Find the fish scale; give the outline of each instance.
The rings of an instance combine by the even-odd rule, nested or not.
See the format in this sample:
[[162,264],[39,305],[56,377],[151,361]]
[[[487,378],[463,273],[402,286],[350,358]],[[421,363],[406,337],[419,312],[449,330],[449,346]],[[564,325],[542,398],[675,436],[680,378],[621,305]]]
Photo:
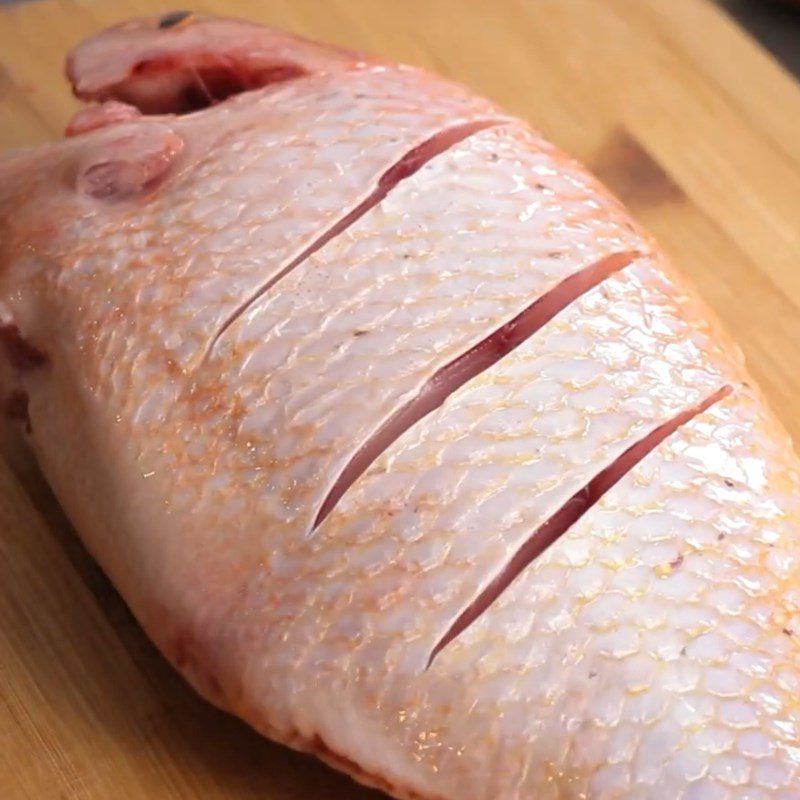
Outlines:
[[[403,664],[408,681],[419,675],[445,628],[542,522],[598,472],[651,429],[679,411],[698,403],[737,374],[737,367],[713,343],[707,332],[687,325],[674,312],[689,300],[645,259],[622,271],[575,302],[514,352],[453,394],[441,408],[402,437],[367,471],[313,537],[286,537],[274,548],[281,574],[256,575],[243,613],[255,626],[243,625],[241,659],[255,638],[269,634],[252,677],[257,687],[259,671],[288,677],[278,694],[307,699],[303,675],[362,674],[372,664],[386,664],[376,675],[377,681]],[[670,336],[653,332],[645,361],[637,334],[648,329],[646,319],[657,314],[675,319]],[[593,364],[578,383],[560,366],[567,359]],[[358,696],[366,687],[360,683],[352,695],[341,689],[340,700],[367,715]],[[583,424],[557,429],[557,422],[569,409],[580,409]],[[267,601],[268,627],[260,620],[261,591],[281,598],[278,607]],[[656,364],[660,356],[673,379],[666,383]],[[588,406],[580,400],[583,391],[595,398]],[[678,344],[682,357],[664,354]],[[330,704],[332,716],[344,712],[338,704]]]
[[[364,782],[414,800],[787,800],[800,797],[800,588],[800,480],[797,457],[742,368],[740,353],[617,202],[583,169],[531,130],[452,83],[238,21],[170,14],[100,32],[70,56],[67,71],[80,98],[105,102],[77,114],[64,141],[0,158],[0,388],[24,422],[40,466],[84,541],[163,653],[201,694],[280,742],[312,752]],[[395,416],[421,394],[440,400],[418,418]]]
[[[377,715],[386,721],[412,701],[419,712],[409,727],[406,745],[411,748],[415,733],[435,726],[448,732],[440,753],[480,752],[482,760],[470,769],[491,769],[499,783],[474,797],[597,797],[798,797],[798,766],[792,750],[800,721],[795,694],[800,676],[793,637],[784,632],[799,565],[796,538],[800,496],[796,462],[785,447],[774,446],[786,437],[757,399],[743,391],[698,416],[650,454],[541,557],[528,567],[502,597],[448,648],[420,681],[426,688],[405,692],[398,677]],[[463,796],[472,779],[452,755],[440,757],[418,748],[421,759],[434,758],[440,774],[463,776],[447,787],[446,796]],[[502,673],[509,678],[499,695],[482,698],[486,676]],[[473,737],[495,728],[495,750],[484,750]],[[528,780],[517,788],[499,778],[524,773]],[[523,761],[550,765],[548,770],[521,767]],[[709,458],[720,465],[717,475],[709,475]]]
[[[236,309],[329,226],[367,197],[382,175],[406,153],[445,128],[483,118],[505,119],[491,105],[444,81],[437,84],[416,70],[372,67],[352,71],[345,82],[327,75],[310,76],[286,87],[263,90],[245,103],[221,109],[213,118],[164,119],[163,128],[186,138],[189,153],[169,192],[141,206],[111,205],[98,217],[94,204],[75,197],[68,227],[51,256],[44,241],[42,256],[50,256],[59,270],[52,310],[60,316],[80,309],[80,319],[62,320],[62,326],[75,330],[82,346],[97,349],[95,384],[110,403],[120,400],[133,388],[150,386],[151,376],[163,374],[165,363],[188,373],[198,363],[211,339]],[[138,120],[91,133],[50,154],[50,171],[102,146],[105,138],[130,136],[153,127],[154,122]],[[123,370],[130,339],[148,345],[134,375]],[[157,419],[170,402],[153,410]],[[64,292],[72,294],[71,303],[64,303]],[[53,217],[64,217],[63,204]]]
[[[300,528],[309,527],[338,471],[386,417],[421,391],[427,378],[518,314],[560,281],[610,254],[646,248],[649,243],[628,228],[614,201],[603,202],[592,181],[570,171],[569,162],[521,125],[479,132],[427,164],[364,217],[290,273],[225,332],[203,370],[193,376],[192,391],[213,409],[209,412],[200,405],[197,415],[214,414],[219,427],[229,425],[226,410],[234,400],[244,409],[231,442],[208,430],[187,434],[202,437],[234,483],[240,468],[256,483],[255,492],[268,480],[271,494],[282,497],[291,523]],[[192,480],[212,454],[191,452],[176,469]],[[527,212],[526,237],[512,243],[518,216]],[[455,221],[479,216],[482,225],[469,231]],[[504,159],[521,173],[495,170]],[[253,458],[239,446],[245,440],[258,452]],[[364,379],[381,374],[387,377],[367,384]],[[225,503],[222,495],[207,501],[214,505]],[[258,463],[264,469],[259,477],[251,473]],[[207,382],[214,392],[199,390]]]

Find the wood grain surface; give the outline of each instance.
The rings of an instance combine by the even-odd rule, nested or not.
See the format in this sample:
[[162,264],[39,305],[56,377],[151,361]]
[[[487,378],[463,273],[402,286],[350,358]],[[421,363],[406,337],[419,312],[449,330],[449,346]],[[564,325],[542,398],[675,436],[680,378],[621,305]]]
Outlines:
[[[467,83],[531,122],[590,166],[627,202],[733,331],[747,355],[752,371],[790,431],[800,441],[800,88],[763,50],[706,0],[304,0],[194,2],[195,10],[219,10],[279,25],[301,33],[426,66]],[[378,798],[307,758],[270,744],[196,698],[151,647],[115,593],[78,542],[31,464],[13,446],[0,466],[0,798],[7,800],[221,799]],[[76,105],[60,75],[63,55],[81,37],[121,18],[168,9],[151,0],[45,1],[0,10],[0,150],[56,138]]]

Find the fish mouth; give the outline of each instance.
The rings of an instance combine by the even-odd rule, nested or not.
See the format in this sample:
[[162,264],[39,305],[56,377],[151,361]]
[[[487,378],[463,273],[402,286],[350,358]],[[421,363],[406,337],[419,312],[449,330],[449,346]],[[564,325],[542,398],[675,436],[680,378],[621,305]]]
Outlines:
[[81,43],[67,55],[66,74],[78,99],[91,102],[121,102],[147,115],[184,114],[217,105],[236,95],[317,73],[346,69],[366,63],[362,57],[352,52],[307,41],[297,36],[239,20],[196,14],[187,10],[178,10],[127,22],[107,29]]
[[132,69],[127,79],[114,87],[114,94],[124,102],[128,102],[146,114],[185,114],[215,106],[234,96],[304,76],[306,72],[301,66],[289,63],[277,64],[253,71],[248,64],[228,55],[196,51],[176,55],[168,54],[142,59]]

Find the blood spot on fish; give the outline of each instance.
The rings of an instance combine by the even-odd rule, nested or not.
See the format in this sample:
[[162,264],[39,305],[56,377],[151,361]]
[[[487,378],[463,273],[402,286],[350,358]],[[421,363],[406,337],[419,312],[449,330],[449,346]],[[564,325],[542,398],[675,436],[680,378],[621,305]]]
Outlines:
[[788,636],[793,636],[793,631],[790,629],[785,627],[781,629],[783,633]]
[[665,564],[658,565],[655,569],[656,575],[661,578],[664,578],[669,576],[683,564],[684,557],[681,553],[675,559]]
[[14,421],[23,422],[26,433],[31,433],[32,430],[28,411],[29,399],[27,393],[21,390],[14,390],[5,400],[2,407],[4,415]]
[[729,479],[725,479],[724,482],[727,487],[732,488],[733,488],[735,484],[734,483],[733,481]]
[[48,361],[47,356],[23,337],[17,326],[12,323],[0,325],[0,339],[7,358],[12,367],[20,371],[24,371],[45,365]]
[[356,337],[360,337],[365,335],[369,332],[366,330],[357,330],[353,332],[353,336]]

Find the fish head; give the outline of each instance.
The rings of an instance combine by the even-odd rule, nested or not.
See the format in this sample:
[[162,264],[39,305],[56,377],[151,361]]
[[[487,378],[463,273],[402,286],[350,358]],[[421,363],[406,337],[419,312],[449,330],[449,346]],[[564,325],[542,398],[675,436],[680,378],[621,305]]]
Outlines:
[[182,11],[128,21],[107,29],[81,43],[68,54],[66,72],[77,97],[86,100],[120,100],[147,113],[181,113],[217,103],[235,94],[309,74],[346,69],[365,62],[364,57],[347,50],[316,44],[267,27],[239,20],[199,15]]

